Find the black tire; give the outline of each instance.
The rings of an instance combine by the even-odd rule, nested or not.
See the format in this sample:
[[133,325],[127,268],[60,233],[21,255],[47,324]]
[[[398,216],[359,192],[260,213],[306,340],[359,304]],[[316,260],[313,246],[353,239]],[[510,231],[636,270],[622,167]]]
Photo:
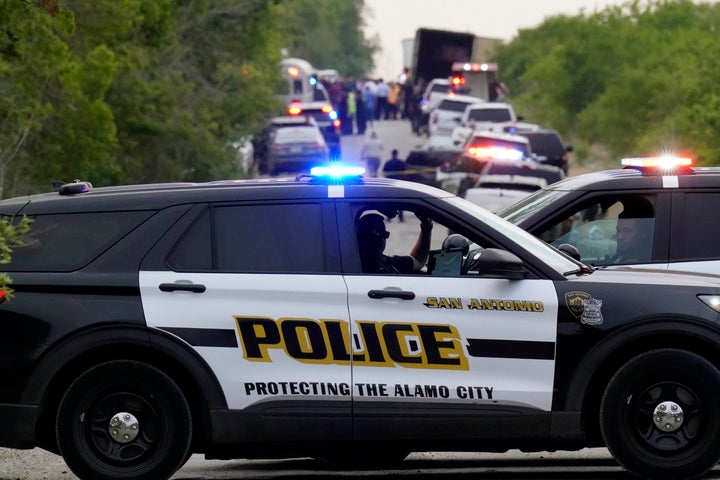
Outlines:
[[637,476],[652,479],[692,478],[701,475],[716,464],[720,458],[720,372],[712,363],[697,355],[683,350],[663,349],[645,353],[634,358],[617,371],[606,388],[600,407],[600,424],[603,437],[610,452],[621,465]]
[[[109,479],[158,480],[167,479],[182,466],[189,456],[192,433],[191,413],[182,391],[171,378],[156,368],[140,362],[119,360],[100,364],[83,373],[73,382],[60,403],[56,423],[56,435],[60,452],[70,469],[81,479],[105,480]],[[119,419],[130,423],[123,429],[110,426]],[[125,439],[121,438],[123,433],[129,436]]]

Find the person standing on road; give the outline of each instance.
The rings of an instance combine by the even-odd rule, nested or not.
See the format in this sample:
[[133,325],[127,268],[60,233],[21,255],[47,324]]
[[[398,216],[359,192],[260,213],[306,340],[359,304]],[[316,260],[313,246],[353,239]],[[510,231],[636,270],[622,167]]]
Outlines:
[[375,88],[374,90],[375,85],[368,82],[366,82],[363,88],[362,93],[362,100],[364,104],[366,117],[371,127],[373,123],[372,123],[375,118],[375,107],[376,101]]
[[346,100],[347,104],[347,120],[349,123],[347,126],[347,131],[349,135],[352,135],[354,131],[354,123],[356,119],[357,109],[357,97],[355,88],[352,88],[348,91]]
[[389,92],[387,100],[387,110],[386,119],[397,119],[398,109],[400,100],[401,88],[399,84],[395,82],[391,82],[389,88]]
[[366,165],[368,176],[377,177],[383,152],[383,144],[378,138],[376,133],[373,129],[370,136],[365,142],[362,147],[361,154],[361,158]]
[[388,119],[388,106],[389,86],[383,79],[379,79],[378,81],[376,93],[376,104],[375,119],[378,120],[384,119]]
[[[391,158],[384,163],[383,170],[383,174],[386,178],[399,179],[403,179],[404,175],[403,173],[406,167],[405,161],[399,158],[397,149],[393,149],[391,153]],[[402,209],[398,213],[398,219],[400,223],[404,221]]]
[[356,133],[359,135],[365,135],[365,130],[366,132],[368,122],[367,113],[364,101],[360,98],[356,103],[356,123],[357,129]]

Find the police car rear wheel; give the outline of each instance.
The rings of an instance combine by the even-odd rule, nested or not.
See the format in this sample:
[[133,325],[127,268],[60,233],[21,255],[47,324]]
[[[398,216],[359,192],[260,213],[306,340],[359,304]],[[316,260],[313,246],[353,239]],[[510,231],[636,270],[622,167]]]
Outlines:
[[611,453],[627,470],[641,477],[657,479],[674,478],[690,478],[701,474],[718,462],[720,455],[717,445],[720,441],[720,404],[717,400],[717,394],[720,390],[720,371],[704,358],[684,350],[663,349],[645,353],[634,358],[620,368],[609,383],[603,396],[600,411],[601,430],[607,446]]
[[82,374],[73,382],[60,403],[56,424],[56,432],[60,453],[73,472],[82,479],[167,479],[183,465],[189,455],[192,431],[190,410],[182,392],[171,378],[152,366],[137,361],[111,361],[94,367]]

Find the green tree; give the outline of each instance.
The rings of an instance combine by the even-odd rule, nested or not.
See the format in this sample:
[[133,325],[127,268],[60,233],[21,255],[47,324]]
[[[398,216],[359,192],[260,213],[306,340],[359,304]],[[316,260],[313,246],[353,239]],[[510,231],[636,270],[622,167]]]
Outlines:
[[74,24],[71,13],[64,11],[49,10],[34,2],[14,0],[1,0],[0,5],[0,180],[4,197],[34,191],[41,185],[47,190],[55,176],[70,165],[80,174],[86,174],[88,166],[94,171],[112,169],[111,149],[114,141],[111,113],[94,92],[88,92],[88,83],[97,76],[97,85],[103,85],[103,73],[97,71],[107,67],[106,52],[99,51],[89,56],[86,63],[79,59],[70,51],[64,38],[72,33]]
[[499,49],[495,59],[500,65],[504,80],[510,86],[511,98],[530,121],[554,125],[581,145],[603,144],[614,157],[625,155],[642,155],[665,151],[689,152],[706,164],[717,163],[716,142],[709,134],[716,125],[716,119],[706,106],[715,104],[714,94],[720,73],[715,55],[719,48],[715,27],[720,19],[718,4],[696,4],[688,0],[636,1],[573,17],[559,16],[548,19],[536,29],[522,31],[513,41]]
[[373,55],[379,50],[378,39],[366,39],[363,30],[365,23],[363,15],[365,6],[364,0],[283,0],[282,4],[284,8],[283,23],[287,34],[285,40],[290,56],[306,59],[318,69],[336,69],[341,75],[360,79],[373,69]]

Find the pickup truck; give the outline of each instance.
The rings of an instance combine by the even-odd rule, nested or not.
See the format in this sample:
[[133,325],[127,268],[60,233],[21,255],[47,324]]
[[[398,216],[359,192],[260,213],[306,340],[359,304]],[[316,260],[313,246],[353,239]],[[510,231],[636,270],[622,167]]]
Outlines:
[[[516,126],[524,117],[516,115],[512,105],[502,102],[482,102],[470,105],[465,109],[462,116],[458,117],[458,126],[454,128],[451,137],[454,143],[460,145],[464,144],[468,137],[476,130],[486,130],[503,131],[505,127],[511,125]],[[523,130],[530,130],[534,128],[540,128],[536,125],[523,123],[521,126]]]

